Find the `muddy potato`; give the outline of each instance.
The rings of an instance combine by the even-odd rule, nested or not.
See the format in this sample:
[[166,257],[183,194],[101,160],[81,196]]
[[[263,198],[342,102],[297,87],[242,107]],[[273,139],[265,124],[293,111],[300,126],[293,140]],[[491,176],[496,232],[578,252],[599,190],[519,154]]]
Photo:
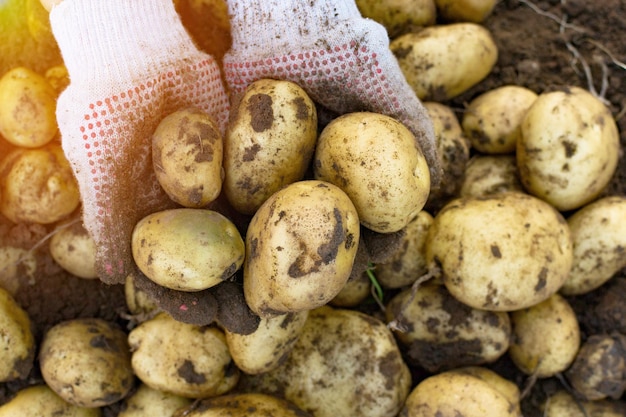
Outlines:
[[511,192],[478,198],[459,198],[450,202],[437,214],[429,231],[426,253],[429,269],[438,269],[445,285],[455,298],[471,307],[495,311],[514,311],[534,305],[547,299],[560,288],[569,275],[573,259],[571,238],[569,228],[562,215],[546,202],[535,197],[520,192]]
[[152,150],[152,161],[157,180],[164,190],[173,201],[185,207],[197,208],[206,206],[218,197],[222,188],[223,170],[222,166],[223,154],[223,141],[218,125],[210,115],[198,108],[183,108],[168,115],[161,120],[153,134],[151,142]]
[[299,336],[308,316],[308,311],[292,313],[266,318],[261,318],[259,325],[254,332],[246,335],[232,332],[225,330],[226,341],[230,353],[237,367],[248,374],[257,374],[269,371],[281,364],[292,349]]
[[37,270],[37,260],[33,251],[3,244],[0,248],[0,287],[14,296],[25,282],[31,283],[35,283],[35,274]]
[[86,279],[94,279],[99,278],[95,268],[96,262],[96,246],[94,241],[88,233],[81,222],[74,222],[74,223],[61,228],[51,237],[49,247],[50,253],[53,259],[65,270],[78,277]]
[[528,88],[514,85],[506,85],[488,91],[473,99],[467,107],[463,115],[462,122],[463,132],[470,142],[473,149],[486,154],[495,154],[514,153],[521,130],[521,123],[528,109],[537,98],[537,94]]
[[445,21],[454,22],[468,22],[481,23],[491,14],[498,0],[435,0],[438,15]]
[[245,252],[244,242],[235,225],[220,213],[205,209],[182,208],[167,210],[150,214],[138,222],[133,231],[131,243],[133,257],[139,269],[149,278],[158,284],[171,289],[190,292],[203,290],[216,285],[232,276],[242,265]]
[[416,32],[404,34],[391,41],[390,47],[397,60],[406,79],[419,98],[424,101],[442,102],[456,97],[481,81],[490,73],[497,60],[498,53],[496,45],[489,31],[483,26],[473,23],[456,23],[452,24],[431,26]]
[[154,389],[143,383],[139,385],[136,391],[125,399],[118,417],[151,417],[158,416],[169,417],[174,416],[177,410],[183,409],[191,404],[192,400],[187,398]]
[[568,218],[568,223],[572,234],[574,261],[569,277],[562,286],[560,292],[566,295],[578,295],[587,293],[599,287],[609,280],[620,270],[626,266],[626,221],[626,197],[620,196],[608,196],[600,199],[581,208]]
[[126,397],[133,387],[134,379],[126,333],[112,323],[96,318],[77,318],[56,324],[46,332],[40,347],[39,358],[42,376],[48,386],[67,402],[82,407],[99,407],[112,404]]
[[326,126],[319,136],[314,159],[314,174],[316,179],[329,182],[339,187],[349,196],[357,210],[361,224],[375,232],[388,233],[400,230],[424,207],[430,191],[430,175],[426,161],[412,133],[402,124],[389,116],[368,112],[347,113],[335,119]]
[[546,300],[533,306],[510,313],[513,330],[512,342],[509,348],[509,356],[520,370],[528,375],[532,375],[538,378],[545,378],[553,376],[564,371],[573,363],[581,343],[580,329],[576,315],[566,299],[558,294],[554,294]]
[[511,327],[508,314],[504,312],[493,312],[475,309],[465,305],[452,297],[443,285],[431,283],[421,285],[412,299],[412,288],[404,290],[392,298],[386,307],[386,318],[389,323],[394,322],[397,329],[395,334],[400,343],[406,348],[407,361],[415,365],[420,366],[432,373],[463,366],[487,364],[495,361],[507,351],[511,334]]
[[146,318],[158,310],[157,304],[143,291],[135,286],[135,275],[132,273],[127,276],[124,284],[124,288],[126,305],[130,313],[134,316],[136,320],[143,321],[142,318]]
[[391,332],[382,321],[356,311],[340,309],[325,306],[311,311],[298,340],[284,363],[273,370],[259,375],[243,375],[240,387],[243,392],[257,392],[273,395],[280,395],[300,408],[318,417],[354,416],[369,417],[391,417],[397,415],[410,389],[411,376]]
[[582,206],[596,198],[603,190],[615,172],[619,156],[619,137],[616,123],[610,111],[601,101],[586,90],[576,87],[571,87],[563,90],[542,93],[529,108],[521,124],[521,135],[518,141],[516,155],[522,183],[528,192],[548,202],[561,211],[573,210]]
[[343,307],[348,308],[357,306],[365,300],[372,293],[372,283],[366,271],[358,276],[350,279],[347,282],[340,292],[329,302],[329,305],[336,307]]
[[251,310],[262,317],[313,309],[327,303],[336,296],[346,283],[350,275],[359,243],[360,229],[357,211],[349,197],[338,187],[323,181],[310,180],[293,183],[272,195],[255,214],[249,225],[246,236],[246,255],[244,265],[244,295]]
[[275,192],[287,185],[303,178],[313,155],[317,138],[317,115],[315,105],[303,89],[296,84],[288,81],[262,79],[250,84],[231,112],[225,138],[224,165],[225,172],[224,191],[228,200],[237,211],[246,214],[254,214],[264,201]]
[[312,415],[301,410],[291,403],[277,397],[269,395],[257,393],[238,393],[236,394],[229,394],[200,401],[197,405],[172,416],[175,417],[312,417]]
[[480,197],[510,191],[525,192],[520,181],[515,155],[480,155],[478,154],[471,158],[466,167],[464,178],[459,191],[459,197]]
[[80,205],[80,197],[77,183],[69,163],[65,157],[60,145],[53,143],[42,148],[32,149],[18,148],[10,152],[0,162],[0,193],[3,197],[0,201],[0,211],[10,220],[15,223],[24,222],[47,224],[53,223],[70,215]]
[[582,401],[574,397],[565,390],[560,390],[548,397],[542,406],[543,417],[623,417],[626,413],[626,402],[618,400],[610,400],[610,399],[591,401]]
[[456,417],[461,415],[465,417],[522,417],[520,406],[519,391],[516,385],[487,368],[475,367],[465,367],[436,374],[423,380],[412,390],[400,415],[402,417]]
[[223,331],[215,327],[206,327],[193,325],[177,321],[165,313],[160,313],[151,319],[143,322],[129,333],[128,340],[132,353],[132,368],[139,379],[153,389],[188,398],[202,398],[224,394],[235,386],[239,378],[239,372],[235,366],[230,355]]
[[30,318],[27,312],[18,304],[10,293],[5,290],[0,288],[0,328],[2,337],[0,339],[0,349],[3,353],[0,356],[0,382],[4,382],[26,378],[33,367],[36,347]]
[[43,76],[25,67],[16,67],[3,75],[0,79],[0,135],[13,144],[25,148],[35,148],[43,146],[52,141],[58,131],[55,114],[57,93]]
[[81,407],[71,404],[60,397],[46,385],[34,385],[22,389],[10,400],[0,407],[0,417],[98,417],[102,416],[102,410],[99,408],[93,408]]
[[437,12],[434,0],[394,0],[382,2],[378,0],[356,0],[356,4],[363,17],[372,19],[383,25],[392,39],[403,33],[411,31],[423,26],[430,26],[436,23]]

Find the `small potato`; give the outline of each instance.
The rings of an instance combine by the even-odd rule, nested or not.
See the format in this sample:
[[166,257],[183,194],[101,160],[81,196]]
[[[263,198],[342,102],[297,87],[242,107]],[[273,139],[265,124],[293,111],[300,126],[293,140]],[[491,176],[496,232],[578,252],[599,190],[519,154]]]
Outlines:
[[0,161],[0,211],[10,220],[15,223],[28,222],[43,224],[51,224],[68,216],[80,205],[80,197],[77,183],[72,170],[59,144],[53,143],[41,148],[34,149],[18,148],[12,151]]
[[102,417],[102,410],[99,408],[94,408],[80,407],[69,403],[59,396],[46,385],[34,385],[21,390],[10,400],[0,407],[0,417]]
[[529,108],[521,124],[521,135],[517,145],[517,162],[522,183],[528,192],[548,202],[562,212],[578,208],[593,200],[600,194],[611,179],[616,168],[620,152],[619,137],[616,123],[610,111],[601,101],[586,90],[576,87],[571,87],[563,90],[542,93]]
[[486,92],[473,99],[467,107],[462,120],[463,132],[470,142],[473,149],[486,154],[496,154],[515,153],[517,142],[521,133],[520,126],[527,111],[538,96],[535,92],[527,88],[514,85],[505,85]]
[[126,278],[124,285],[125,296],[126,304],[130,313],[134,316],[136,320],[143,321],[142,318],[149,317],[154,312],[158,310],[157,304],[143,291],[135,286],[135,276],[132,272]]
[[47,69],[44,75],[45,78],[52,87],[56,91],[57,95],[61,93],[70,83],[69,74],[65,65],[64,64],[60,64],[51,67]]
[[620,270],[626,266],[626,221],[626,197],[620,196],[608,196],[600,199],[581,208],[568,218],[568,223],[572,234],[574,259],[572,269],[568,278],[560,289],[561,293],[568,295],[578,295],[587,293],[599,287],[609,280]]
[[525,192],[520,181],[515,155],[480,155],[478,154],[471,158],[466,167],[464,179],[461,185],[459,192],[459,197],[481,197],[511,191]]
[[43,76],[25,67],[16,67],[3,75],[0,79],[0,135],[13,144],[25,148],[36,148],[46,145],[54,138],[58,131],[55,114],[57,93]]
[[174,416],[177,410],[183,409],[191,404],[192,400],[187,398],[157,390],[151,388],[147,385],[142,383],[134,393],[126,398],[123,403],[122,408],[117,417],[149,417],[160,416],[167,417]]
[[474,309],[461,303],[451,296],[445,287],[439,284],[428,283],[421,286],[413,298],[411,287],[393,297],[386,307],[386,317],[388,322],[396,321],[398,329],[395,333],[396,337],[406,349],[407,360],[411,363],[422,367],[432,373],[464,366],[484,364],[494,362],[508,350],[511,333],[511,327],[508,314],[504,312],[496,312]]
[[31,321],[27,312],[23,309],[17,303],[10,293],[0,288],[0,351],[3,353],[0,356],[0,382],[4,382],[26,378],[32,369],[35,358],[35,343]]
[[302,88],[293,82],[269,79],[261,79],[250,84],[232,110],[225,137],[224,164],[225,173],[224,192],[232,206],[241,213],[253,215],[264,201],[274,193],[290,183],[303,179],[313,155],[317,138],[317,114],[315,104]]
[[509,355],[517,367],[525,373],[540,378],[550,377],[566,370],[573,362],[580,346],[581,340],[579,325],[575,312],[566,300],[558,294],[554,294],[545,301],[525,309],[515,311],[510,313],[513,330],[513,338],[509,351]]
[[467,367],[443,372],[429,377],[419,383],[409,395],[400,416],[405,417],[455,417],[459,416],[468,417],[522,417],[519,401],[519,390],[514,383],[485,368],[475,367]]
[[94,240],[88,233],[81,222],[75,222],[66,227],[62,227],[54,234],[50,240],[49,248],[51,256],[61,267],[75,276],[86,279],[95,279],[99,277],[96,271],[96,246]]
[[318,417],[352,416],[369,417],[396,417],[410,389],[411,377],[408,367],[404,362],[391,332],[383,322],[365,314],[352,310],[336,309],[326,306],[311,311],[298,340],[284,363],[271,371],[257,375],[242,375],[241,392],[254,392],[280,396],[293,403],[301,409]]
[[481,23],[491,14],[498,1],[496,0],[435,0],[438,14],[443,20],[450,22],[468,22]]
[[439,269],[445,285],[455,298],[472,307],[494,311],[514,311],[534,305],[547,299],[559,289],[568,277],[573,259],[571,238],[569,228],[562,215],[546,202],[535,197],[520,192],[510,192],[477,198],[459,198],[448,203],[436,216],[429,230],[426,254],[429,269]]
[[434,0],[389,0],[382,2],[379,0],[356,0],[356,4],[363,17],[372,19],[383,25],[386,29],[391,39],[420,27],[434,25],[437,17],[437,13]]
[[389,116],[368,112],[357,112],[343,115],[330,122],[323,130],[318,139],[314,163],[314,174],[316,179],[329,182],[339,187],[349,196],[357,210],[361,224],[375,232],[384,233],[395,232],[405,227],[412,218],[424,207],[430,191],[430,174],[425,158],[420,149],[413,134],[402,124]]
[[475,23],[455,23],[446,25],[438,25],[425,28],[417,32],[404,34],[391,41],[390,47],[397,60],[406,79],[418,97],[424,101],[444,102],[461,94],[484,79],[491,71],[497,60],[498,53],[496,45],[489,31],[484,27]]
[[229,219],[217,212],[205,209],[181,208],[157,212],[147,216],[138,222],[133,232],[131,244],[133,257],[139,269],[149,278],[156,283],[167,288],[182,291],[200,291],[216,285],[232,276],[242,265],[245,252],[244,242],[236,227]]
[[222,188],[223,171],[222,167],[223,153],[223,139],[217,124],[210,115],[200,109],[192,108],[185,108],[176,111],[163,118],[158,125],[152,136],[152,160],[154,169],[158,182],[173,201],[185,207],[195,208],[204,207],[217,198]]
[[58,395],[66,401],[80,407],[100,407],[112,404],[126,397],[134,386],[134,378],[126,332],[112,323],[96,318],[79,318],[58,323],[47,331],[40,346],[39,360],[43,377],[48,386]]
[[561,390],[548,397],[542,407],[543,417],[620,417],[626,416],[626,402],[622,400],[610,400],[610,399],[591,401],[583,401],[575,398],[565,390]]
[[262,317],[313,309],[327,303],[338,294],[349,278],[356,255],[360,236],[359,217],[351,200],[340,188],[323,181],[309,180],[292,183],[271,196],[255,214],[249,225],[246,237],[246,255],[244,265],[244,292],[245,298],[252,311]]
[[176,414],[172,417],[312,417],[312,415],[301,410],[291,403],[277,397],[258,393],[239,393],[237,394],[230,394],[202,400],[195,406],[178,414]]
[[11,246],[0,246],[0,287],[14,296],[25,282],[31,283],[35,282],[35,274],[37,270],[37,260],[33,251],[28,250]]
[[345,307],[343,308],[355,307],[362,303],[371,293],[372,289],[372,283],[366,271],[356,277],[350,278],[342,289],[328,304],[334,307]]
[[240,373],[234,365],[226,343],[224,333],[217,328],[197,326],[177,321],[165,313],[160,313],[153,318],[142,323],[130,332],[128,340],[132,352],[132,368],[139,379],[153,389],[188,398],[200,398],[221,395],[231,390],[237,383]]

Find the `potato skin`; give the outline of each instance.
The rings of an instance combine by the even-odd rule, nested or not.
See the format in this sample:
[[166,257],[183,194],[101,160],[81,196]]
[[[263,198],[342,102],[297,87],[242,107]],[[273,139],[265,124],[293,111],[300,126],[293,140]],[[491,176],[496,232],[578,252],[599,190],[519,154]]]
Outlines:
[[563,389],[548,397],[543,405],[543,417],[585,417],[589,416],[600,417],[623,417],[626,413],[626,403],[622,400],[610,400],[610,399],[590,401],[582,401],[576,398]]
[[51,389],[46,385],[33,385],[21,390],[9,401],[0,407],[0,417],[98,417],[102,416],[102,410],[99,408],[93,408],[81,407],[71,404],[60,397]]
[[435,0],[438,15],[445,21],[454,22],[466,22],[481,23],[491,14],[498,0]]
[[459,197],[481,197],[509,191],[525,192],[520,181],[515,156],[513,155],[485,155],[477,154],[469,160],[465,170],[464,178],[459,191]]
[[61,267],[75,276],[86,279],[97,279],[98,275],[96,269],[96,246],[94,241],[88,233],[80,221],[63,228],[53,235],[50,241],[49,249],[52,257]]
[[301,410],[293,404],[274,396],[258,393],[238,393],[236,394],[229,394],[213,398],[203,400],[194,407],[185,411],[184,417],[312,417],[312,415]]
[[184,408],[192,403],[191,399],[168,393],[154,389],[142,383],[134,393],[125,399],[121,410],[117,417],[139,417],[162,416],[174,416],[176,411]]
[[36,346],[31,321],[27,312],[18,304],[10,293],[2,288],[0,288],[0,328],[2,331],[0,341],[0,349],[3,353],[0,357],[0,382],[5,382],[28,377],[34,363]]
[[383,25],[386,29],[391,39],[420,27],[434,25],[437,17],[437,12],[434,0],[389,0],[382,2],[378,0],[356,0],[356,4],[363,17],[372,19]]

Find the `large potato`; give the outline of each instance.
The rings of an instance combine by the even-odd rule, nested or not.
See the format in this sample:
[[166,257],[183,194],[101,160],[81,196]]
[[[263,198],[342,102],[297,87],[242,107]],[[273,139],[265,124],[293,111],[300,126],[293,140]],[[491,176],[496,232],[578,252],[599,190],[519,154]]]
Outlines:
[[61,267],[75,276],[86,279],[94,279],[99,278],[96,269],[96,245],[93,239],[88,233],[81,222],[75,222],[71,224],[63,226],[54,234],[50,240],[49,248],[51,256]]
[[10,400],[0,407],[0,417],[98,417],[102,416],[102,410],[98,408],[79,407],[68,402],[60,397],[46,385],[33,385],[21,390]]
[[383,25],[392,39],[401,34],[412,31],[423,26],[430,26],[435,24],[437,16],[436,6],[434,0],[389,0],[385,1],[375,0],[356,0],[356,4],[363,17],[372,19]]
[[419,31],[402,35],[392,41],[390,47],[398,62],[405,77],[418,97],[424,101],[444,102],[464,92],[485,78],[490,72],[497,61],[498,51],[489,31],[483,26],[473,23],[455,23],[446,25],[438,25],[425,28]]
[[527,191],[551,204],[561,211],[576,209],[593,200],[601,193],[615,172],[620,152],[619,137],[616,123],[610,111],[601,101],[586,90],[576,87],[572,87],[559,91],[546,92],[540,95],[529,108],[521,124],[521,135],[518,141],[516,156],[522,182]]
[[569,228],[563,216],[545,201],[520,192],[509,192],[478,198],[459,198],[448,203],[436,216],[429,232],[426,254],[430,268],[439,268],[445,285],[458,300],[474,308],[498,311],[511,311],[529,307],[547,299],[559,289],[568,277],[573,259],[571,238]]
[[350,197],[358,212],[360,221],[365,227],[380,233],[388,233],[400,230],[424,207],[430,191],[430,175],[426,161],[413,134],[402,124],[389,116],[368,112],[347,113],[335,119],[325,127],[319,136],[315,154],[314,173],[316,179],[329,182],[339,187]]
[[32,326],[30,318],[25,310],[20,307],[8,291],[0,288],[0,351],[3,353],[0,356],[0,382],[4,382],[13,380],[26,378],[33,367],[36,349]]
[[200,291],[216,285],[232,276],[242,265],[245,252],[244,242],[235,225],[220,213],[205,209],[181,208],[153,213],[140,220],[134,228],[131,244],[133,257],[139,269],[149,278],[158,284],[171,289],[182,291]]
[[338,294],[349,278],[356,255],[360,236],[359,217],[351,200],[340,188],[323,181],[310,180],[293,183],[272,195],[255,214],[249,225],[246,237],[246,255],[244,265],[244,292],[247,303],[254,312],[262,317],[313,309],[327,303]]
[[303,411],[291,403],[277,397],[258,393],[240,393],[236,394],[230,394],[202,400],[197,405],[174,416],[175,417],[312,417],[310,414]]
[[158,416],[169,417],[174,416],[177,410],[183,409],[191,404],[192,400],[187,398],[154,389],[142,383],[134,393],[126,398],[122,404],[122,408],[117,417],[153,417]]
[[317,115],[315,105],[303,89],[293,82],[268,79],[261,79],[249,85],[231,112],[224,144],[224,166],[225,172],[224,191],[229,201],[236,210],[245,214],[253,214],[267,198],[286,185],[302,179],[312,158],[317,137]]

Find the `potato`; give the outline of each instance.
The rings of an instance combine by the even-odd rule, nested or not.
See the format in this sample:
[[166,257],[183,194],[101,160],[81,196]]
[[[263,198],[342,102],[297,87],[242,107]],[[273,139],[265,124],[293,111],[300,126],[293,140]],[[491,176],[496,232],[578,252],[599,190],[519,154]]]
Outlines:
[[270,197],[253,216],[246,233],[246,255],[244,265],[244,297],[253,312],[263,317],[314,309],[327,303],[338,294],[349,278],[357,251],[360,236],[359,217],[351,199],[339,188],[324,181],[308,180],[290,184]]
[[406,349],[406,358],[410,363],[421,367],[432,373],[463,366],[487,364],[495,361],[507,351],[511,334],[511,327],[508,314],[504,312],[496,312],[474,309],[454,299],[443,285],[428,283],[419,287],[413,298],[411,288],[402,291],[391,299],[386,308],[386,317],[388,322],[396,320],[401,329],[395,332],[396,337]]
[[462,120],[462,126],[464,134],[469,140],[473,149],[486,154],[497,154],[514,153],[521,131],[520,125],[527,111],[538,96],[534,91],[524,87],[513,85],[506,85],[488,91],[473,99],[466,108]]
[[567,278],[572,265],[572,243],[569,228],[562,215],[546,202],[535,197],[520,192],[510,192],[478,198],[458,198],[447,204],[436,216],[429,230],[426,255],[430,270],[439,269],[445,285],[455,298],[471,307],[495,311],[512,311],[529,307],[547,299],[559,289]]
[[557,293],[546,300],[533,306],[510,313],[513,330],[513,336],[509,351],[509,356],[520,370],[525,373],[540,378],[545,378],[553,376],[566,370],[574,361],[581,343],[581,337],[578,321],[574,311],[566,300]]
[[53,88],[56,92],[58,96],[70,83],[69,74],[65,65],[63,64],[59,64],[51,67],[46,70],[44,77]]
[[339,187],[349,196],[357,210],[361,224],[378,233],[389,233],[401,230],[424,206],[428,197],[430,188],[430,175],[426,161],[413,134],[402,124],[389,116],[368,112],[347,113],[335,119],[326,126],[319,136],[314,159],[314,174],[316,179],[329,182]]
[[5,290],[0,288],[0,329],[1,333],[0,344],[0,349],[3,353],[0,357],[0,382],[4,382],[26,378],[33,367],[36,349],[32,326],[30,318],[27,313],[15,300],[10,293]]
[[522,417],[519,401],[519,391],[514,383],[485,368],[467,367],[439,373],[423,380],[412,390],[400,415],[404,417],[482,417],[486,416],[495,417]]
[[240,374],[233,362],[227,346],[223,331],[214,327],[203,327],[177,321],[165,313],[159,313],[155,317],[140,324],[129,333],[128,341],[132,351],[132,367],[136,375],[143,383],[156,390],[188,398],[199,398],[215,396],[226,393],[236,385]]
[[173,415],[175,417],[311,417],[311,415],[299,409],[291,403],[277,397],[258,393],[239,393],[237,394],[230,394],[203,400],[193,407],[181,413]]
[[25,222],[48,224],[58,221],[70,215],[80,205],[80,197],[77,183],[72,170],[60,146],[56,142],[42,148],[32,149],[18,148],[10,152],[0,162],[0,194],[2,198],[0,202],[0,212],[14,223]]
[[268,318],[262,318],[257,329],[253,333],[246,335],[236,333],[225,330],[226,341],[230,353],[237,367],[248,374],[258,374],[272,370],[282,363],[293,347],[299,336],[308,316],[308,311],[296,312]]
[[98,318],[77,318],[58,323],[46,332],[40,347],[39,358],[42,376],[48,386],[58,395],[66,401],[80,407],[100,407],[112,404],[126,397],[134,386],[134,377],[130,359],[130,352],[126,333],[112,323]]
[[31,283],[35,282],[35,274],[37,270],[37,260],[33,251],[11,246],[5,245],[0,247],[0,288],[4,289],[14,297],[22,285],[27,282]]
[[576,87],[571,87],[563,90],[542,93],[529,108],[521,124],[521,135],[518,141],[516,155],[522,183],[528,192],[548,202],[562,212],[578,208],[595,199],[604,189],[615,172],[620,152],[617,126],[609,110],[601,101],[586,90]]
[[191,400],[187,398],[153,389],[147,385],[142,383],[135,392],[124,400],[121,410],[117,416],[120,417],[136,417],[173,416],[177,410],[183,409],[191,404]]
[[363,17],[372,19],[383,25],[392,39],[400,35],[414,30],[422,26],[430,26],[436,23],[437,14],[434,0],[388,0],[384,2],[377,0],[356,0],[356,4]]
[[560,390],[548,397],[543,405],[543,417],[623,417],[626,413],[626,402],[617,400],[608,400],[610,399],[591,401],[582,401],[574,397],[565,390]]
[[245,252],[244,242],[235,225],[220,213],[206,209],[178,208],[153,213],[140,220],[135,227],[131,239],[133,257],[139,269],[151,280],[164,287],[181,291],[200,291],[216,285],[232,276],[242,265]]
[[99,277],[96,271],[96,245],[93,239],[88,233],[81,222],[75,222],[65,227],[63,225],[50,239],[49,249],[52,257],[63,269],[78,277],[86,279],[95,279]]
[[233,107],[225,136],[224,165],[225,173],[224,192],[232,206],[239,212],[252,215],[268,197],[283,187],[303,178],[313,156],[317,135],[317,114],[315,105],[303,89],[293,82],[268,79],[261,79],[250,84],[244,92],[242,98]]
[[483,155],[477,154],[471,158],[466,167],[464,178],[459,191],[459,197],[480,197],[510,191],[525,192],[520,181],[515,155]]
[[328,304],[334,307],[345,307],[343,308],[355,307],[362,303],[371,294],[372,288],[372,282],[368,275],[367,271],[355,277],[350,278],[342,289]]
[[626,197],[620,196],[607,196],[585,206],[580,209],[568,218],[568,223],[572,234],[574,259],[572,269],[568,278],[560,289],[561,293],[568,295],[578,295],[587,293],[601,286],[611,278],[620,270],[626,266],[626,222]]
[[217,198],[221,191],[223,175],[222,163],[223,157],[223,139],[217,124],[209,114],[197,108],[184,108],[173,112],[162,119],[153,133],[151,143],[153,166],[158,182],[173,201],[185,207],[195,208],[204,207]]
[[55,114],[57,93],[43,76],[25,67],[16,67],[4,74],[0,79],[0,134],[9,142],[22,148],[36,148],[46,145],[57,135],[58,131]]
[[490,15],[498,1],[496,0],[435,0],[438,15],[445,21],[452,22],[468,22],[481,23]]
[[102,410],[99,408],[94,408],[80,407],[69,403],[60,397],[46,385],[34,385],[22,389],[10,400],[0,407],[0,417],[98,417],[102,416]]
[[411,377],[409,370],[404,362],[391,332],[382,321],[353,310],[336,309],[326,306],[311,311],[299,338],[285,362],[280,366],[266,373],[255,375],[242,375],[241,392],[255,392],[280,396],[317,417],[353,416],[370,417],[391,417],[397,415],[410,389]]
[[461,94],[484,79],[491,71],[497,60],[498,51],[490,33],[485,27],[475,23],[455,23],[453,24],[431,26],[416,32],[404,34],[391,41],[390,47],[397,60],[406,79],[418,97],[424,101],[444,102]]
[[147,317],[158,310],[157,304],[143,291],[135,286],[135,275],[132,273],[127,276],[124,284],[124,288],[126,304],[130,313],[135,316],[135,320],[144,321],[140,319]]

